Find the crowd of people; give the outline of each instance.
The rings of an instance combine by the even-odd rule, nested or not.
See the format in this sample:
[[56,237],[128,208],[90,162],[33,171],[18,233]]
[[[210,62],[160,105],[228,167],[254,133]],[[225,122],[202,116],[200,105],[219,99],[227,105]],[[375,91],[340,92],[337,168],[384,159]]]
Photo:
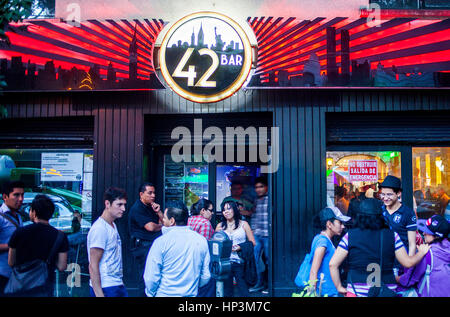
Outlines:
[[[167,201],[163,210],[156,200],[156,189],[152,183],[144,183],[139,188],[139,197],[130,208],[126,208],[128,197],[123,189],[111,187],[103,193],[104,210],[88,231],[87,240],[90,295],[94,297],[125,297],[129,294],[123,280],[122,240],[115,221],[128,213],[128,228],[131,239],[131,253],[138,268],[135,273],[139,283],[139,296],[156,297],[164,296],[201,297],[215,297],[217,284],[210,271],[210,253],[208,243],[216,232],[224,232],[232,243],[230,259],[231,272],[223,282],[224,297],[247,297],[252,292],[262,291],[267,293],[268,282],[269,232],[270,217],[267,179],[259,176],[254,182],[255,200],[243,199],[243,184],[231,183],[231,195],[225,198],[221,205],[221,213],[215,213],[213,201],[200,199],[188,209],[182,201]],[[308,291],[330,296],[364,297],[385,295],[400,296],[450,296],[450,284],[441,282],[450,279],[450,225],[443,215],[437,214],[427,219],[417,219],[414,211],[401,202],[401,179],[387,175],[376,195],[369,188],[364,199],[352,199],[345,213],[338,207],[347,206],[340,196],[338,205],[325,207],[314,220],[321,232],[312,240]],[[66,270],[70,240],[48,223],[56,209],[54,203],[45,195],[37,195],[32,202],[29,213],[32,224],[25,227],[19,213],[24,197],[24,183],[12,182],[5,185],[1,196],[4,202],[0,208],[0,296],[54,296],[54,272]],[[18,280],[28,273],[23,267],[31,267],[37,261],[46,267],[48,278],[36,287],[19,286]],[[80,215],[74,215],[75,231],[79,230]]]
[[355,198],[349,202],[347,210],[341,208],[346,204],[338,200],[339,204],[322,209],[315,220],[320,229],[320,233],[316,235],[312,243],[309,282],[303,285],[308,293],[318,294],[317,282],[321,283],[320,295],[355,297],[394,297],[398,296],[443,297],[450,297],[450,284],[442,281],[450,281],[450,223],[443,214],[437,213],[426,219],[417,219],[415,211],[401,203],[402,186],[400,178],[388,175],[380,185],[379,191],[375,196],[373,189],[362,199]]
[[[139,190],[139,198],[130,208],[128,217],[129,231],[132,241],[132,252],[138,267],[137,276],[139,280],[139,295],[151,297],[157,296],[208,297],[216,297],[216,281],[211,277],[208,241],[212,239],[214,232],[224,231],[232,242],[232,249],[230,257],[231,271],[228,278],[224,280],[224,296],[229,297],[235,296],[246,297],[251,291],[267,290],[267,275],[262,274],[267,271],[269,210],[267,181],[263,176],[255,180],[255,191],[258,196],[254,204],[245,204],[240,198],[242,194],[242,183],[231,183],[231,196],[225,198],[221,205],[222,219],[216,219],[213,204],[210,200],[201,199],[192,205],[190,212],[182,201],[167,201],[164,212],[157,202],[155,186],[151,183],[143,183]],[[109,188],[105,194],[105,209],[100,217],[92,226],[88,234],[89,269],[91,277],[91,296],[128,296],[122,278],[121,243],[114,220],[123,216],[126,202],[126,193],[118,188]],[[258,261],[264,261],[263,268],[256,271]]]
[[[103,195],[104,209],[87,234],[87,248],[90,297],[125,297],[129,295],[123,280],[123,269],[122,240],[115,222],[128,212],[128,228],[131,239],[131,252],[137,266],[136,275],[139,291],[138,296],[181,296],[216,297],[216,283],[210,272],[210,257],[208,243],[216,232],[223,231],[233,243],[230,257],[231,269],[229,276],[223,283],[225,296],[249,296],[249,292],[267,291],[268,230],[269,220],[268,187],[266,178],[258,177],[255,182],[256,201],[249,202],[242,199],[243,185],[237,182],[231,184],[231,196],[225,198],[221,206],[221,217],[217,217],[212,201],[205,199],[200,199],[188,209],[182,201],[167,201],[164,211],[156,201],[156,191],[153,183],[144,183],[139,188],[139,197],[130,208],[126,208],[128,197],[124,189],[109,187]],[[55,281],[53,272],[66,270],[70,242],[66,236],[61,234],[48,223],[55,210],[55,204],[45,195],[37,195],[33,201],[29,213],[32,224],[25,227],[19,213],[24,197],[24,184],[20,182],[6,183],[2,197],[4,202],[0,209],[0,296],[53,296]],[[49,277],[42,286],[11,291],[12,280],[17,279],[13,271],[22,265],[28,265],[38,259],[46,263]],[[79,233],[79,215],[74,215],[72,228]]]

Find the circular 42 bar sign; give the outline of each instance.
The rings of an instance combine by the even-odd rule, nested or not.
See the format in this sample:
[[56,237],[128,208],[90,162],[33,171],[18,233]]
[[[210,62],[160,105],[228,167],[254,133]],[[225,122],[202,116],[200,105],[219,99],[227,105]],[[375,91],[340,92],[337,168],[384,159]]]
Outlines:
[[249,76],[255,56],[252,52],[252,46],[244,29],[230,18],[221,14],[209,12],[200,12],[185,17],[173,24],[168,30],[159,46],[157,41],[154,48],[160,51],[154,53],[154,57],[158,59],[155,63],[155,68],[166,84],[182,97],[191,101],[201,103],[217,102],[230,96],[240,89]]

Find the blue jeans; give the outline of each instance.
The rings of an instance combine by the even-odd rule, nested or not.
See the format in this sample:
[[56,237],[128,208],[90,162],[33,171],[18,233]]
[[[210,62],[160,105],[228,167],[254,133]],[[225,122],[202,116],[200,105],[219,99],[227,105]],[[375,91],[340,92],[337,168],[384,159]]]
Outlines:
[[264,270],[262,271],[258,270],[259,266],[258,264],[263,252],[264,252],[265,256],[265,268],[267,271],[268,267],[268,262],[267,262],[269,254],[269,242],[268,237],[263,237],[255,234],[255,238],[256,244],[254,249],[255,261],[257,269],[258,277],[258,281],[257,285],[262,285],[263,283],[263,274]]
[[[121,286],[114,286],[102,288],[103,292],[105,297],[128,297],[128,294],[126,289],[124,285],[119,285]],[[92,287],[90,287],[90,296],[92,297],[96,297],[94,291]]]

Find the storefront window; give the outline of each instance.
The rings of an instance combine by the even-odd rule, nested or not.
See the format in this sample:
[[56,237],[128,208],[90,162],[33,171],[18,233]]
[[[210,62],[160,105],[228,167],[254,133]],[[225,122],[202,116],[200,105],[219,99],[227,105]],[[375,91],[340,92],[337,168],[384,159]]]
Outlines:
[[332,203],[340,209],[343,213],[347,214],[349,203],[351,199],[360,195],[377,198],[378,197],[379,185],[387,175],[392,175],[401,178],[401,152],[391,151],[363,152],[346,152],[335,151],[331,152],[327,152],[326,164],[327,168],[327,194],[328,204]]
[[412,149],[413,167],[413,186],[414,208],[419,218],[427,218],[434,214],[438,214],[445,215],[450,221],[450,208],[449,204],[450,186],[450,147],[417,147]]
[[35,196],[39,194],[47,194],[55,204],[55,212],[49,222],[52,226],[64,232],[67,236],[69,241],[68,268],[66,272],[58,272],[55,288],[55,295],[59,297],[68,296],[89,296],[88,283],[89,279],[88,262],[86,250],[86,242],[87,234],[91,226],[92,212],[93,149],[78,149],[74,150],[60,149],[0,149],[0,183],[1,187],[7,181],[22,181],[25,185],[25,192],[23,204],[19,212],[24,221],[24,225],[30,224],[29,211],[31,203]]

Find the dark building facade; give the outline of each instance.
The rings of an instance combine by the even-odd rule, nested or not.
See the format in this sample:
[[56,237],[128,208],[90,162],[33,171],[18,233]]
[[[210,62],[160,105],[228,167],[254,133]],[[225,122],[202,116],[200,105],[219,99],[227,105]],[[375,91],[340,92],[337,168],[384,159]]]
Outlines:
[[[450,62],[448,57],[450,14],[441,1],[420,1],[422,7],[412,11],[416,1],[408,1],[408,10],[398,10],[401,1],[392,1],[392,6],[384,9],[382,1],[368,1],[382,6],[381,16],[388,16],[380,26],[369,26],[363,11],[357,19],[333,16],[310,18],[260,16],[247,18],[248,27],[253,30],[259,51],[252,59],[254,73],[247,86],[222,101],[202,104],[190,101],[163,86],[157,76],[153,50],[159,34],[167,24],[161,19],[88,20],[71,29],[64,21],[32,20],[8,27],[13,46],[1,46],[0,73],[9,85],[0,97],[0,184],[6,176],[24,181],[28,190],[66,197],[67,204],[61,207],[58,218],[64,218],[63,209],[83,212],[82,233],[86,233],[104,209],[103,192],[111,186],[123,187],[128,193],[128,209],[138,198],[138,188],[145,180],[156,184],[157,202],[164,206],[167,200],[182,197],[189,206],[199,197],[209,197],[216,209],[216,217],[220,216],[220,204],[232,178],[255,176],[265,163],[260,157],[250,161],[251,151],[261,144],[250,138],[237,141],[233,148],[244,144],[246,159],[240,160],[238,152],[225,162],[207,162],[205,130],[212,127],[226,135],[227,128],[274,129],[279,133],[266,135],[264,140],[278,157],[276,171],[268,174],[270,211],[269,296],[290,296],[296,289],[294,278],[315,234],[313,219],[324,206],[338,203],[342,191],[347,200],[371,187],[377,192],[380,182],[388,175],[400,176],[403,184],[402,201],[415,210],[419,219],[435,213],[445,214],[450,220],[450,208],[442,204],[442,192],[450,193]],[[175,67],[187,49],[211,49],[234,71],[244,53],[245,43],[230,39],[220,30],[199,24],[167,49]],[[60,274],[57,296],[89,296],[86,245],[82,240],[69,251],[69,263],[76,260],[68,271]],[[197,130],[199,121],[202,138],[190,140],[204,157],[191,164],[180,165],[170,157],[177,140],[172,133],[179,126],[192,133]],[[132,296],[137,289],[137,270],[132,254],[127,212],[124,217],[116,221],[122,241],[124,281]],[[71,156],[71,161],[62,164],[70,173],[61,182],[43,169],[61,153]],[[349,167],[357,160],[376,164],[375,181],[365,172],[353,173]],[[186,59],[185,65],[178,70],[178,77],[194,79]],[[199,74],[210,67],[210,59],[205,59],[195,65]],[[231,79],[230,73],[209,79],[219,82]],[[74,273],[79,280],[69,286],[69,276]],[[436,5],[440,10],[425,11]]]
[[[448,89],[322,89],[318,90],[285,88],[281,89],[253,89],[240,92],[227,100],[210,104],[198,104],[184,100],[169,90],[139,91],[25,93],[15,92],[5,93],[1,98],[8,117],[2,120],[0,144],[2,148],[92,148],[94,158],[92,188],[92,219],[96,219],[103,211],[102,192],[111,185],[125,188],[129,195],[129,206],[138,198],[138,186],[144,179],[157,183],[160,196],[163,188],[162,181],[158,177],[159,162],[158,155],[173,142],[165,131],[180,126],[192,124],[194,118],[203,118],[203,127],[236,125],[280,127],[280,167],[270,178],[270,192],[272,209],[270,289],[273,296],[289,296],[295,288],[293,281],[301,259],[309,249],[314,232],[311,219],[327,204],[327,168],[329,152],[394,151],[401,153],[400,171],[404,186],[403,200],[408,205],[413,206],[413,149],[417,147],[450,147],[450,95]],[[125,216],[117,222],[124,246],[124,267],[125,283],[131,287],[136,279]]]

